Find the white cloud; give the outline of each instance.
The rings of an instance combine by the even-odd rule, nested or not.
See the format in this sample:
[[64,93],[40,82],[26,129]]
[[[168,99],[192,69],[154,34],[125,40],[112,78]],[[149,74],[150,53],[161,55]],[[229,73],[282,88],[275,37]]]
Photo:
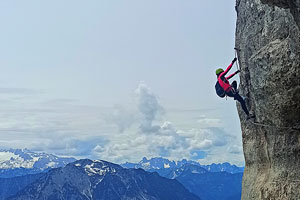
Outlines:
[[213,141],[208,139],[204,139],[204,140],[198,143],[197,147],[200,149],[207,149],[212,147],[213,143]]
[[155,132],[159,130],[159,126],[153,126],[153,122],[158,114],[159,114],[163,113],[163,109],[159,103],[158,99],[157,98],[152,92],[148,86],[142,83],[141,83],[135,91],[138,101],[138,108],[140,113],[142,114],[143,120],[141,121],[140,128],[142,132]]
[[[220,128],[212,128],[184,130],[179,130],[170,122],[156,119],[163,113],[163,109],[158,100],[149,87],[144,84],[140,84],[135,92],[138,101],[137,102],[138,113],[135,115],[140,115],[140,117],[136,118],[134,128],[125,131],[122,135],[118,134],[111,137],[109,144],[96,153],[101,158],[119,162],[125,161],[136,161],[145,156],[147,157],[162,156],[177,160],[185,158],[190,159],[198,154],[194,152],[202,152],[201,151],[209,157],[213,156],[218,160],[217,155],[213,155],[215,151],[226,152],[227,145],[231,142],[235,140],[235,138]],[[214,121],[209,119],[208,118],[208,122]],[[213,158],[209,158],[210,161]]]
[[[178,125],[164,119],[164,109],[159,100],[147,85],[141,83],[134,92],[136,101],[134,105],[126,106],[119,105],[112,108],[104,108],[76,105],[76,101],[68,100],[59,100],[47,101],[47,104],[28,104],[27,109],[20,107],[16,108],[10,107],[7,111],[0,113],[1,124],[0,129],[10,131],[8,135],[0,131],[1,138],[0,145],[10,147],[27,148],[40,151],[45,151],[56,154],[73,156],[79,158],[85,158],[102,159],[114,162],[135,161],[139,160],[144,156],[148,157],[161,156],[177,160],[185,158],[188,159],[199,159],[201,163],[232,161],[236,163],[243,163],[243,158],[238,148],[241,142],[238,138],[228,133],[218,126],[219,120],[212,118],[206,118],[204,114],[190,129],[178,128]],[[0,109],[4,109],[4,105],[0,105]],[[202,153],[205,158],[201,157]]]
[[219,119],[209,118],[205,118],[205,115],[204,117],[197,120],[198,123],[204,126],[209,127],[220,127],[222,123],[220,122],[223,122]]
[[123,133],[126,130],[132,126],[136,119],[136,116],[134,112],[135,111],[131,111],[120,105],[116,105],[111,113],[108,115],[107,120],[110,123],[115,123],[117,126],[119,130],[119,132]]
[[5,88],[1,87],[3,88],[0,88],[0,93],[3,94],[18,95],[20,96],[25,95],[32,95],[39,94],[42,92],[40,91],[34,90],[26,88],[13,88],[9,87]]
[[243,150],[242,146],[236,145],[232,145],[228,147],[228,152],[234,154],[243,154]]

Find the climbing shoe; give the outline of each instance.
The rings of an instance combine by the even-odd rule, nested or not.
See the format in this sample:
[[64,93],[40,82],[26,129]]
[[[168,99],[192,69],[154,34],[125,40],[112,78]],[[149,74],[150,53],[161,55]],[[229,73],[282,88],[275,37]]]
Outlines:
[[249,98],[245,96],[243,96],[241,95],[242,99],[245,101],[247,101],[245,100]]

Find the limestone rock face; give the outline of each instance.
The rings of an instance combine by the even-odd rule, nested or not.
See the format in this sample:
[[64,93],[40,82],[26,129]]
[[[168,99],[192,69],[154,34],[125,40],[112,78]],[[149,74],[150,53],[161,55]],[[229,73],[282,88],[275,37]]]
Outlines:
[[251,199],[255,200],[262,199],[277,199],[299,200],[300,196],[300,82],[300,0],[236,0],[237,19],[236,38],[236,47],[240,49],[238,54],[241,71],[241,77],[240,90],[243,95],[248,97],[248,106],[256,116],[255,120],[260,124],[256,124],[250,120],[245,120],[244,114],[238,104],[243,137],[243,146],[246,164],[243,180],[243,184],[242,199],[246,200]]

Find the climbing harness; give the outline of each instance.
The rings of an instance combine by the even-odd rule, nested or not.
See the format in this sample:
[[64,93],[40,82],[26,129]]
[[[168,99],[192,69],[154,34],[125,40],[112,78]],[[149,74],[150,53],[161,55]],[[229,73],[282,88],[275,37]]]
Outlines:
[[287,129],[298,130],[299,132],[300,128],[296,127],[280,127],[278,126],[265,124],[253,121],[250,121],[251,124],[252,122],[252,124],[264,127],[267,127],[279,129]]

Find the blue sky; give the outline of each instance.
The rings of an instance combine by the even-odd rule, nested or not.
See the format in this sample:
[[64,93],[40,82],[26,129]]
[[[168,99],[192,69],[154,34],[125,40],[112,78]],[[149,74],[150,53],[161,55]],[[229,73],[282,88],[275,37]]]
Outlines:
[[222,162],[228,161],[242,166],[243,160],[239,123],[234,100],[219,99],[214,92],[215,77],[214,70],[219,67],[226,67],[231,61],[234,55],[233,51],[236,14],[234,10],[234,1],[223,0],[216,2],[194,0],[186,1],[179,0],[151,1],[130,0],[98,1],[5,1],[0,3],[0,21],[2,29],[0,33],[0,65],[1,69],[0,80],[0,147],[26,148],[54,153],[60,155],[104,159],[116,162],[139,160],[143,157],[164,156],[174,159],[198,159],[201,163]]

